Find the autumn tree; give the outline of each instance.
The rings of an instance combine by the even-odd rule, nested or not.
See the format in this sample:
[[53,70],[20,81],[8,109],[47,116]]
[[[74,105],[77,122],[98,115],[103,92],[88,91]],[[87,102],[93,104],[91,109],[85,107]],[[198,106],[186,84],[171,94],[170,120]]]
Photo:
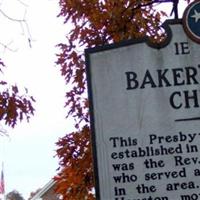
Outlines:
[[[32,105],[35,100],[32,96],[28,95],[28,90],[26,89],[22,92],[18,89],[17,85],[12,85],[5,81],[3,77],[3,72],[6,67],[5,63],[1,60],[2,55],[0,55],[0,109],[0,121],[13,128],[14,128],[17,123],[25,118],[25,119],[29,120],[30,116],[34,114],[34,109]],[[24,27],[23,32],[24,36],[28,38],[30,45],[31,39],[30,34],[28,29],[28,25],[26,21],[25,17],[20,19],[14,18],[8,15],[3,9],[3,8],[0,8],[0,13],[3,18],[8,22],[8,21],[15,24],[16,23]],[[3,41],[3,38],[0,38],[0,47],[4,48],[4,52],[7,51],[15,51],[9,46],[9,42],[7,45],[7,41]],[[26,6],[22,1],[16,0],[20,5],[25,6]],[[25,35],[25,29],[29,33]],[[1,7],[2,5],[5,2],[1,2]],[[3,31],[5,27],[1,27]],[[26,10],[23,11],[26,12]]]
[[24,200],[23,196],[16,190],[14,190],[10,192],[6,195],[6,200]]
[[57,184],[57,192],[63,195],[63,198],[69,200],[81,200],[86,199],[90,200],[95,199],[94,190],[94,184],[91,143],[90,138],[90,121],[88,107],[87,89],[85,67],[84,49],[94,47],[111,43],[115,43],[132,38],[137,39],[145,37],[149,37],[154,42],[159,43],[164,37],[164,33],[161,27],[161,21],[162,17],[165,13],[161,11],[157,11],[154,7],[156,1],[148,0],[63,0],[59,0],[60,10],[59,17],[63,17],[67,29],[69,30],[66,36],[66,43],[59,44],[60,51],[58,55],[57,64],[60,66],[61,74],[65,79],[66,83],[68,89],[66,93],[66,102],[65,106],[68,112],[68,117],[73,117],[75,126],[75,131],[69,133],[57,142],[57,155],[59,159],[59,164],[58,175],[56,176]]
[[0,121],[13,128],[14,128],[18,121],[22,121],[24,118],[28,120],[29,120],[30,116],[33,115],[34,111],[32,104],[35,100],[30,96],[27,94],[27,90],[25,90],[24,94],[20,94],[20,93],[17,86],[15,85],[10,85],[5,81],[1,80],[0,83]]

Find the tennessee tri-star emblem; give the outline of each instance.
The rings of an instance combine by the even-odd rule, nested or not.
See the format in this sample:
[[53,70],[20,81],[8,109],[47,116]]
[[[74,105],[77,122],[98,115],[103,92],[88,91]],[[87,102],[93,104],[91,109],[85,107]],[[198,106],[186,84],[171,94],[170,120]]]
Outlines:
[[189,38],[196,42],[200,44],[200,0],[196,0],[189,5],[184,12],[183,17],[183,26],[185,31]]

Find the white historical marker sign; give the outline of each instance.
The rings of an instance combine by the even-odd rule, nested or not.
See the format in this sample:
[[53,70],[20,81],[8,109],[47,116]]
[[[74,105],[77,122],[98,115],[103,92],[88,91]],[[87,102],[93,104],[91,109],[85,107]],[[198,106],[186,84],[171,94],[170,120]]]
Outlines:
[[189,6],[184,15],[184,20],[176,21],[167,21],[164,27],[168,34],[168,41],[160,48],[151,46],[147,41],[136,41],[118,45],[112,45],[96,49],[86,49],[89,90],[92,119],[93,140],[97,199],[104,200],[195,200],[200,199],[200,44],[200,1],[196,1]]

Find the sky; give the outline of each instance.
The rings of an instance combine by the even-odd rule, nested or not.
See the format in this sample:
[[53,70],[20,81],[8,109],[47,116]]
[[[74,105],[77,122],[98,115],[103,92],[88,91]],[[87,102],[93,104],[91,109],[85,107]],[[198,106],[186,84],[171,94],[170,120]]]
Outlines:
[[[4,61],[7,66],[2,77],[3,78],[13,84],[17,84],[23,90],[24,87],[28,88],[30,95],[34,96],[37,102],[34,106],[36,110],[35,115],[31,118],[29,124],[25,121],[19,124],[13,129],[7,127],[3,124],[0,124],[0,127],[6,130],[10,137],[0,137],[0,162],[4,161],[4,170],[6,193],[15,189],[20,192],[26,200],[29,196],[30,192],[34,191],[44,186],[56,173],[56,169],[58,166],[58,160],[54,158],[56,146],[55,143],[59,137],[63,137],[67,133],[71,131],[73,127],[73,122],[65,120],[66,111],[63,107],[66,88],[64,81],[60,74],[59,69],[55,64],[56,58],[55,54],[59,51],[54,45],[65,40],[65,35],[69,29],[68,25],[63,25],[63,18],[57,18],[59,11],[58,0],[0,0],[0,10],[4,11],[9,16],[16,19],[25,19],[28,25],[28,27],[23,23],[15,22],[7,20],[0,11],[0,20],[1,27],[6,27],[0,30],[0,43],[7,44],[7,49],[0,45],[0,56]],[[27,38],[31,38],[31,48]],[[168,4],[169,12],[171,11],[171,5]]]
[[[13,129],[9,128],[2,124],[0,126],[8,132],[9,137],[0,137],[0,162],[4,161],[4,174],[6,193],[15,189],[21,193],[24,198],[28,198],[30,193],[43,186],[56,174],[56,169],[58,166],[58,160],[54,157],[56,148],[55,143],[58,139],[66,134],[72,128],[72,122],[67,122],[65,118],[66,112],[63,107],[64,106],[65,86],[64,81],[59,72],[59,67],[55,67],[56,55],[59,49],[54,46],[64,40],[65,33],[67,32],[67,26],[63,24],[62,20],[56,17],[59,12],[58,1],[54,0],[23,0],[24,5],[16,0],[0,0],[0,8],[9,16],[16,19],[25,19],[29,27],[24,24],[7,20],[0,14],[0,22],[5,29],[1,28],[0,37],[0,42],[9,46],[6,50],[3,46],[0,46],[0,56],[6,65],[2,78],[9,81],[9,83],[16,84],[21,88],[21,93],[24,93],[24,87],[28,88],[29,92],[36,100],[34,106],[36,110],[35,115],[31,118],[29,124],[25,121],[19,124]],[[31,44],[32,48],[30,48],[28,40],[29,36],[32,40]],[[26,10],[26,15],[24,16]]]

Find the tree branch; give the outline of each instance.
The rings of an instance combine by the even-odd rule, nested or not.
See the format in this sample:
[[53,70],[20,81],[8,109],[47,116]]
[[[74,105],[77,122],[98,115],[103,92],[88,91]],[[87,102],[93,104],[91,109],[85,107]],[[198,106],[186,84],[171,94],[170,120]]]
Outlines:
[[[22,31],[22,34],[26,36],[27,38],[28,43],[30,48],[31,48],[32,44],[31,44],[33,40],[30,32],[28,24],[26,20],[26,16],[27,10],[28,9],[24,8],[25,9],[23,18],[22,19],[18,19],[11,17],[7,14],[1,9],[0,10],[0,14],[7,19],[13,22],[19,23],[21,27]],[[2,43],[0,43],[0,45],[4,47],[6,49],[8,49],[12,51],[16,51],[17,50],[13,50],[6,45]],[[18,2],[23,6],[26,7],[28,7],[28,5],[24,3],[24,2],[20,0],[15,0]]]

